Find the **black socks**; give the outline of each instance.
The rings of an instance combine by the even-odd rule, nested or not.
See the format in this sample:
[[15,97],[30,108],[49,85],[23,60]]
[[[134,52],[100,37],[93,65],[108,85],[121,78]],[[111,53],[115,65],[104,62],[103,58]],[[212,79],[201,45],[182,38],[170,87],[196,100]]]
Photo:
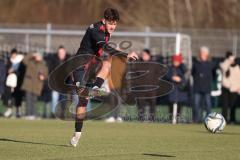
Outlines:
[[100,88],[104,82],[104,79],[100,78],[101,77],[96,77],[96,80],[94,84],[93,83],[93,87],[96,86]]
[[[83,125],[83,121],[81,118],[81,120],[77,118],[76,117],[75,124],[75,132],[81,132],[81,130]],[[101,77],[96,77],[96,81],[94,82],[93,87],[96,86],[100,88],[104,82],[104,79],[100,78]],[[79,98],[80,105],[79,103],[78,105],[82,106],[86,106],[88,102],[88,100],[84,98]]]
[[75,123],[75,132],[81,132],[83,124],[83,120],[76,120]]

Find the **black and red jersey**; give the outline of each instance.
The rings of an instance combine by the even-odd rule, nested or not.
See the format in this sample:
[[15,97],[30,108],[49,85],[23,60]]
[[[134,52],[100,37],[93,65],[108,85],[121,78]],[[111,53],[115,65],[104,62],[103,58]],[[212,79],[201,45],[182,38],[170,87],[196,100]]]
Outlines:
[[80,47],[78,50],[77,54],[93,54],[99,57],[100,56],[102,55],[103,51],[103,47],[105,47],[108,42],[110,38],[110,34],[106,31],[105,26],[102,21],[95,23],[90,25],[87,30],[81,42]]

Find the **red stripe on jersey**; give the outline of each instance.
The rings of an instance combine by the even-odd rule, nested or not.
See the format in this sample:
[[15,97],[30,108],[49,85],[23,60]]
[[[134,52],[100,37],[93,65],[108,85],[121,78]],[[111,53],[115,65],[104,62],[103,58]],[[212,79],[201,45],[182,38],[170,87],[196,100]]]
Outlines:
[[[101,56],[103,52],[103,48],[102,47],[100,48],[99,49],[96,55],[98,56],[96,57],[100,57]],[[109,40],[109,36],[111,35],[107,34],[106,33],[105,40],[106,44],[107,44]]]

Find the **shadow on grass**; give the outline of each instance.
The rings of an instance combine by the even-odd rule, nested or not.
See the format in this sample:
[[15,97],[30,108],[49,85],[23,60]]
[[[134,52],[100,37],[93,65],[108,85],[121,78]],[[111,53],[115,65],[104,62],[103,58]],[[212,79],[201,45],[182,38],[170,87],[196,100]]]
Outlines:
[[228,135],[236,135],[240,136],[240,133],[235,133],[231,132],[233,133],[229,132],[223,132],[219,134]]
[[52,146],[63,147],[70,147],[72,146],[64,145],[50,144],[46,143],[36,142],[23,141],[10,139],[2,138],[0,138],[0,143],[2,141],[7,142],[22,143],[27,144],[42,145]]
[[225,131],[218,133],[212,133],[208,131],[201,131],[197,130],[199,131],[194,131],[198,133],[208,134],[221,135],[236,135],[240,136],[240,133],[235,133],[237,132],[233,133],[235,132],[223,132]]
[[164,157],[173,158],[177,156],[169,155],[157,154],[147,153],[143,153],[142,155],[156,157]]
[[[108,154],[92,155],[86,155],[74,157],[55,158],[45,159],[46,160],[64,160],[68,159],[71,160],[78,159],[91,158],[97,159],[101,157],[101,160],[104,156],[105,158],[107,157],[111,157],[126,156],[140,156],[138,155],[143,156],[159,157],[168,158],[174,158],[177,156],[169,155],[158,154],[148,153],[128,153],[124,154]],[[127,157],[130,159],[133,159],[131,158]]]

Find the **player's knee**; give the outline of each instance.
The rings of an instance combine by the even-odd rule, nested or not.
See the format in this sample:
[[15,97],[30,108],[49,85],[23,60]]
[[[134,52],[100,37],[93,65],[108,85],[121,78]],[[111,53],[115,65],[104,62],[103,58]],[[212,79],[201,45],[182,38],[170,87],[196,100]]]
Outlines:
[[86,115],[86,113],[80,113],[76,114],[76,117],[78,121],[83,121],[85,119]]
[[86,107],[79,107],[78,109],[77,107],[76,118],[78,120],[84,120],[86,116]]
[[104,60],[103,65],[102,67],[106,70],[110,70],[111,66],[111,63],[109,61],[105,61]]

